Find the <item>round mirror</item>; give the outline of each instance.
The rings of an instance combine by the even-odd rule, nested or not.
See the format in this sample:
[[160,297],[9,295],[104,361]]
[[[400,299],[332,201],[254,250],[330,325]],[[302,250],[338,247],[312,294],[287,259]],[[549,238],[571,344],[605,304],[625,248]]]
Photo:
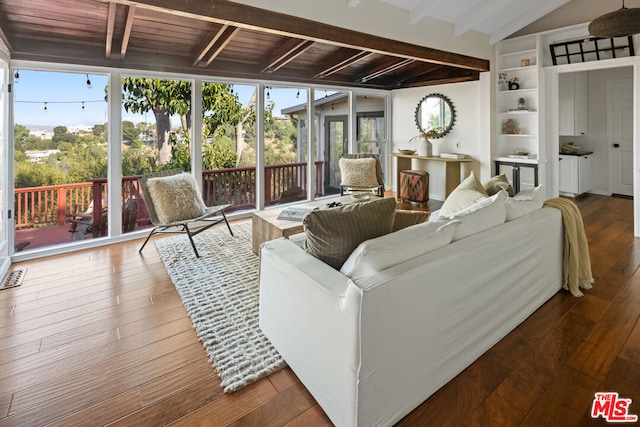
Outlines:
[[448,133],[451,129],[455,121],[455,110],[452,103],[446,96],[439,94],[429,94],[419,101],[415,114],[415,118],[418,129],[427,139],[431,139],[440,138]]

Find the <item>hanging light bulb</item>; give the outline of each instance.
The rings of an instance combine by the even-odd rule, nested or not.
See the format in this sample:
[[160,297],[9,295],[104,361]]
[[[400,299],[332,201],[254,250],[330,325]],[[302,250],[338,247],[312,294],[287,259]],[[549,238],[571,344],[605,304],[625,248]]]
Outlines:
[[81,106],[82,111],[85,111],[85,103],[86,102],[82,101],[82,108]]
[[87,76],[86,85],[87,83],[87,88],[90,89],[92,88],[92,85],[90,80],[88,74],[85,76]]
[[19,76],[19,70],[16,70],[14,76],[14,81],[15,83],[19,83],[20,74]]
[[44,112],[46,113],[48,110],[47,106],[47,102],[44,102]]
[[296,96],[296,98],[299,98],[300,96],[300,90],[298,89]]
[[270,87],[267,87],[267,91],[266,96],[267,94],[267,99],[270,99]]
[[621,37],[640,33],[640,8],[626,8],[623,0],[622,6],[619,10],[605,14],[593,20],[589,25],[588,29],[590,34],[596,37],[608,38]]

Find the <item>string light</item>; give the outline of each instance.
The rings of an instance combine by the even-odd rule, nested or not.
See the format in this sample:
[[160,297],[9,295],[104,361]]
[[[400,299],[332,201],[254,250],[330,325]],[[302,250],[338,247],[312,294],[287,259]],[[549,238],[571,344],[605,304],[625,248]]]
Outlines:
[[106,101],[103,99],[99,100],[93,100],[85,101],[87,100],[79,101],[25,101],[17,100],[13,102],[17,103],[40,104],[44,104],[44,112],[46,113],[48,110],[48,104],[80,104],[82,112],[86,110],[85,103],[103,103]]
[[270,87],[265,88],[267,89],[267,99],[270,99]]
[[14,76],[14,81],[15,83],[19,83],[20,74],[19,76],[19,70],[16,70]]
[[296,96],[296,98],[299,98],[300,96],[300,90],[298,89]]
[[92,85],[90,80],[88,74],[85,76],[87,76],[86,85],[87,83],[87,88],[90,89],[92,88]]

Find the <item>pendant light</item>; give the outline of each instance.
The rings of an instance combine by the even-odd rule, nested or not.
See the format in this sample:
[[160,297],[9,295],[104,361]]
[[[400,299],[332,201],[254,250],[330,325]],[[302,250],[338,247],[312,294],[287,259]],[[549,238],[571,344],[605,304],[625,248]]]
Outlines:
[[622,37],[640,33],[640,8],[626,8],[624,4],[624,0],[622,0],[622,6],[619,10],[605,14],[593,20],[589,25],[588,29],[590,34],[596,37],[609,38],[618,37]]

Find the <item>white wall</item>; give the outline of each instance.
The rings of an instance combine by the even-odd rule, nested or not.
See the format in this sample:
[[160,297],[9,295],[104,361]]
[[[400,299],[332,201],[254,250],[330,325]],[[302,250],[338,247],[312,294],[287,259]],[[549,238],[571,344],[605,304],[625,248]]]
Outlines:
[[[415,120],[415,110],[419,101],[425,96],[432,93],[437,93],[447,96],[455,107],[456,115],[456,120],[450,133],[442,138],[432,140],[433,146],[433,154],[437,155],[442,152],[458,152],[467,154],[476,161],[465,164],[461,172],[462,177],[467,176],[472,170],[482,179],[487,179],[491,172],[489,148],[488,150],[490,136],[487,132],[490,126],[484,110],[488,104],[488,95],[482,96],[487,90],[487,83],[482,78],[480,81],[398,90],[392,91],[392,126],[391,151],[396,153],[398,149],[417,149],[407,142],[413,137],[418,135],[418,129]],[[437,200],[444,200],[445,189],[444,184],[443,165],[439,162],[414,160],[413,167],[427,170],[430,175],[430,198]],[[392,176],[395,180],[395,168]],[[393,182],[393,189],[397,185]]]
[[485,59],[490,59],[492,51],[492,47],[489,43],[488,35],[474,31],[469,31],[459,36],[455,36],[453,25],[445,22],[429,18],[425,18],[413,26],[409,22],[409,12],[401,8],[392,6],[378,0],[364,0],[356,7],[349,7],[346,0],[301,1],[281,0],[233,0],[234,2],[291,15],[340,27],[414,44]]

